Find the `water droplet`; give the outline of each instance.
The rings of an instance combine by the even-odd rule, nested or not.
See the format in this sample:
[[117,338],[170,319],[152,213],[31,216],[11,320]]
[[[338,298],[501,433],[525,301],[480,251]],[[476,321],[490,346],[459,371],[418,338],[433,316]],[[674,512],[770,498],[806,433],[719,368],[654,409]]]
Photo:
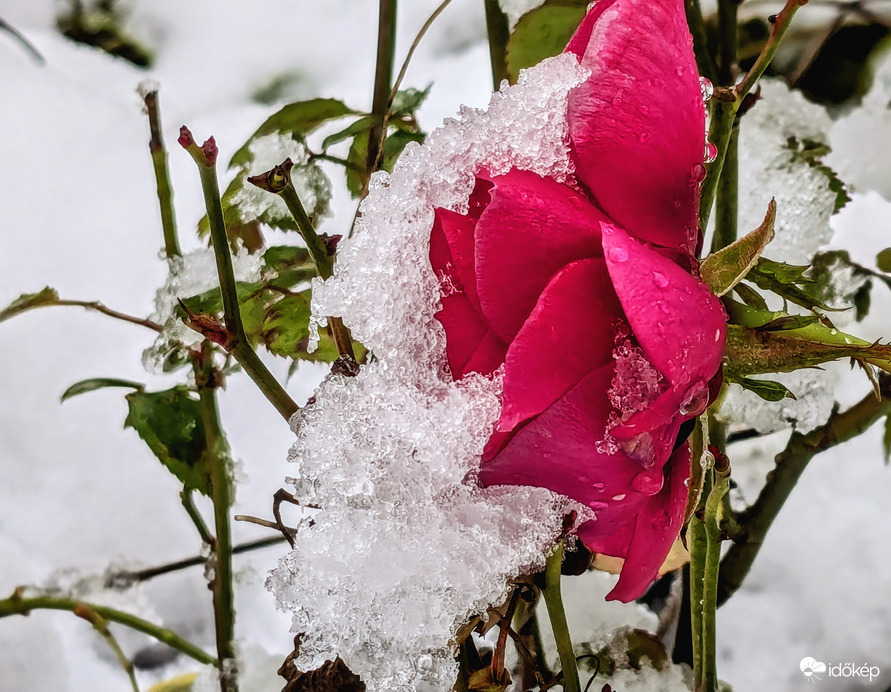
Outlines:
[[704,163],[710,163],[714,162],[718,154],[718,150],[715,144],[707,140],[705,147],[704,158]]
[[610,250],[610,258],[613,262],[620,263],[624,262],[628,260],[628,252],[625,248],[619,247],[615,247]]
[[621,441],[620,446],[626,455],[643,466],[648,467],[653,463],[655,457],[654,446],[654,441],[652,436],[649,432],[644,432],[630,439]]
[[722,329],[717,329],[715,333],[715,342],[716,342],[720,341],[722,333]]
[[713,466],[715,459],[713,454],[709,451],[705,451],[700,458],[700,465],[702,469],[706,470]]
[[665,275],[659,272],[653,271],[653,277],[654,281],[657,286],[664,288],[668,285],[669,281]]
[[714,87],[711,81],[705,77],[700,77],[700,84],[701,94],[703,102],[707,102],[713,97],[714,93]]
[[605,484],[603,483],[594,483],[592,487],[593,487],[594,490],[598,492],[602,492],[605,488]]
[[706,176],[707,170],[703,164],[697,164],[693,167],[691,175],[691,179],[694,184],[700,184],[704,180]]
[[626,496],[626,494],[619,494],[614,496],[610,499],[617,502],[624,500]]
[[663,485],[663,474],[661,469],[657,467],[651,472],[647,472],[641,473],[634,477],[631,482],[631,488],[635,491],[647,495],[653,495],[659,491]]
[[838,334],[838,331],[834,328],[830,330],[830,334],[834,336]]
[[707,383],[703,380],[699,380],[688,389],[679,407],[679,414],[686,416],[695,416],[701,414],[707,406],[709,397],[709,392]]

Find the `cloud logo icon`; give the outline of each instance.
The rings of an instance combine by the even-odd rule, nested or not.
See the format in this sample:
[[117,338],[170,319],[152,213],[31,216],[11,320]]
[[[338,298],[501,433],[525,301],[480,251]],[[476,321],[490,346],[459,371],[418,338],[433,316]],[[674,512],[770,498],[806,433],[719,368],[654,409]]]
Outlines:
[[824,673],[827,669],[826,664],[811,657],[804,657],[800,663],[800,669],[805,677],[812,681],[818,680],[822,679],[816,673]]

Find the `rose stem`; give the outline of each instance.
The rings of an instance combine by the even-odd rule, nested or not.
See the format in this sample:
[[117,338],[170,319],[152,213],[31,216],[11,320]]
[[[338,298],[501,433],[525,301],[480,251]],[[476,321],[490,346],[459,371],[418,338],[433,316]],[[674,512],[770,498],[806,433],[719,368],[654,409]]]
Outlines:
[[699,0],[685,0],[685,9],[687,21],[693,39],[694,52],[699,73],[714,83],[718,82],[716,64],[708,48],[708,40]]
[[[703,496],[707,497],[711,489],[712,476],[710,468],[700,468],[702,476],[697,505],[689,522],[687,532],[687,543],[691,557],[689,568],[689,585],[692,663],[694,674],[694,691],[699,692],[702,688],[703,674],[704,630],[704,583],[707,548],[706,529],[702,518],[704,509]],[[704,419],[700,416],[694,429],[691,446],[692,464],[700,464],[708,447],[708,432]]]
[[136,678],[133,664],[126,656],[108,627],[106,620],[99,615],[96,611],[83,604],[78,604],[74,611],[74,614],[89,622],[97,633],[105,640],[114,653],[119,663],[127,675],[131,685],[133,692],[140,692]]
[[882,373],[879,377],[881,400],[871,392],[861,401],[843,412],[834,411],[825,424],[806,434],[793,432],[786,446],[775,458],[775,465],[755,502],[738,517],[739,533],[721,561],[717,587],[717,606],[722,605],[741,586],[761,547],[768,530],[810,461],[819,453],[860,435],[880,419],[891,414],[891,376]]
[[728,151],[728,143],[736,116],[743,99],[750,91],[772,61],[787,30],[795,14],[808,0],[787,0],[783,10],[772,18],[772,30],[755,63],[740,83],[731,89],[720,89],[716,91],[716,101],[713,107],[709,138],[717,148],[717,159],[707,166],[708,172],[702,188],[700,207],[700,225],[703,229],[707,226],[712,206],[715,200],[718,184]]
[[369,135],[365,176],[367,191],[367,182],[373,172],[378,169],[382,154],[386,137],[386,116],[391,103],[390,98],[393,72],[396,34],[397,0],[379,0],[379,16],[375,76],[373,94],[372,114],[377,121]]
[[[333,275],[334,257],[316,231],[294,187],[291,176],[292,162],[287,158],[282,164],[262,174],[248,178],[250,183],[268,192],[279,195],[284,201],[296,223],[298,230],[306,245],[319,277],[326,280]],[[355,357],[352,345],[352,337],[340,317],[328,316],[327,321],[330,332],[340,355],[355,363]]]
[[21,587],[10,598],[0,599],[0,618],[15,615],[28,616],[31,611],[44,609],[74,612],[79,608],[87,608],[101,616],[104,620],[117,623],[144,633],[202,664],[219,666],[219,662],[194,644],[184,639],[171,630],[159,626],[128,613],[103,606],[84,602],[71,598],[45,596],[23,597]]
[[547,561],[544,574],[545,584],[542,590],[546,605],[562,667],[564,688],[565,692],[580,692],[580,685],[576,659],[574,653],[563,604],[560,585],[563,554],[563,542],[561,539]]
[[177,234],[174,209],[172,202],[173,194],[168,172],[167,153],[162,134],[157,90],[147,90],[143,94],[150,127],[150,139],[149,146],[156,180],[161,216],[164,241],[164,249],[166,257],[170,259],[181,255]]
[[720,513],[724,497],[729,489],[730,477],[730,467],[725,454],[716,459],[712,474],[713,485],[705,503],[705,509],[703,523],[706,540],[706,551],[702,585],[702,612],[703,622],[702,629],[701,680],[703,692],[718,692],[718,681],[716,665],[716,614],[717,584],[722,536]]
[[250,345],[245,333],[239,307],[237,290],[222,209],[216,171],[216,147],[211,137],[201,148],[193,140],[186,127],[181,130],[180,143],[190,154],[198,167],[209,221],[211,239],[214,250],[221,289],[225,323],[233,343],[230,352],[266,397],[287,421],[300,409],[271,373]]
[[509,80],[510,76],[507,67],[507,46],[510,34],[508,20],[500,5],[499,0],[485,0],[486,23],[494,91],[498,90],[503,80]]

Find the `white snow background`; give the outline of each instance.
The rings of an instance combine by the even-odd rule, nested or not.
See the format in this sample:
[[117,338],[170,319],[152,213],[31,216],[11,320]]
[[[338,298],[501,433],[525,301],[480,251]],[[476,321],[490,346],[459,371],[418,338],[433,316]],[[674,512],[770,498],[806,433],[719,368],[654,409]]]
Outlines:
[[[179,124],[188,124],[199,140],[213,133],[224,161],[276,107],[253,103],[251,93],[285,71],[298,72],[290,98],[337,97],[360,109],[370,106],[377,3],[355,0],[284,2],[135,0],[129,27],[156,53],[149,73],[62,38],[52,28],[54,1],[0,0],[0,16],[28,36],[48,61],[39,67],[4,33],[0,38],[0,305],[51,284],[66,298],[103,301],[112,308],[139,315],[151,313],[155,291],[165,278],[157,200],[147,147],[148,129],[135,88],[146,76],[158,81],[181,237],[186,250],[200,246],[190,231],[204,210],[194,163],[174,144]],[[162,389],[177,380],[146,374],[140,355],[153,339],[151,332],[75,308],[36,310],[0,326],[0,596],[21,584],[44,584],[61,568],[72,568],[65,581],[100,575],[109,564],[152,566],[196,554],[199,542],[178,500],[178,482],[161,467],[133,431],[121,428],[127,410],[120,390],[101,390],[59,405],[58,397],[70,383],[92,376],[121,377]],[[879,426],[857,440],[814,459],[777,520],[743,589],[719,613],[719,674],[738,690],[807,690],[797,663],[806,656],[829,662],[879,665],[884,675],[866,689],[886,690],[891,679],[891,518],[886,511],[891,472],[882,462]],[[772,88],[760,108],[764,124],[803,124],[827,132],[835,151],[831,163],[856,186],[855,200],[830,221],[835,233],[817,239],[850,249],[853,259],[872,266],[876,252],[891,244],[891,166],[889,162],[891,73],[888,64],[863,108],[834,122]],[[127,690],[125,675],[87,624],[67,613],[42,611],[0,620],[0,692]],[[482,2],[455,0],[424,39],[406,76],[405,86],[435,85],[419,116],[428,131],[463,105],[485,107],[491,92]],[[235,376],[221,397],[223,422],[243,474],[234,511],[268,517],[272,494],[294,470],[285,460],[294,435],[245,376]],[[245,692],[281,689],[274,671],[291,646],[290,616],[278,613],[261,582],[285,549],[274,548],[234,558],[239,575],[237,635],[249,645]],[[199,567],[152,581],[120,602],[208,647],[213,644],[208,594]],[[602,603],[605,587],[571,588],[570,618],[576,640],[597,631],[600,619],[615,624],[623,607],[629,622],[640,622],[639,608]],[[786,432],[730,449],[735,477],[751,502]],[[867,391],[862,377],[840,370],[834,391],[802,397],[809,410],[791,413],[817,425],[834,397],[849,405]],[[743,187],[772,165],[765,151],[772,139],[752,125],[744,137]],[[415,0],[400,5],[398,62],[437,1]],[[849,328],[865,338],[891,337],[888,291],[876,286],[869,321]],[[827,191],[809,187],[809,197],[797,200],[786,189],[790,217],[803,226],[822,223]],[[342,233],[354,209],[335,171],[333,214],[319,230]],[[298,403],[310,396],[325,368],[303,366],[288,386]],[[195,668],[181,658],[157,674],[141,673],[141,685]],[[117,627],[122,645],[131,654],[152,644]],[[822,679],[821,690],[865,689],[857,680]],[[258,527],[235,524],[236,543],[269,535]],[[278,376],[285,377],[285,361],[268,359]],[[757,186],[768,197],[773,193],[762,175]],[[798,120],[782,117],[787,109],[798,109]]]

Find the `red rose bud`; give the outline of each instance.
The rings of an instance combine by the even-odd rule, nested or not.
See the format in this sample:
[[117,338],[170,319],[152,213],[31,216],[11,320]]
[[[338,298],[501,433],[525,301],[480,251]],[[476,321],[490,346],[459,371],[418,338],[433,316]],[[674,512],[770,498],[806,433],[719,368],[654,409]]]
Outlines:
[[216,162],[218,154],[218,149],[213,135],[204,142],[201,148],[206,158],[208,166],[214,166]]
[[184,124],[180,129],[180,133],[177,140],[180,145],[185,149],[187,149],[194,144],[194,140],[192,134],[188,128]]
[[473,372],[489,375],[504,367],[501,417],[484,450],[479,479],[485,485],[524,485],[544,487],[590,506],[596,517],[580,525],[577,534],[590,551],[625,559],[620,579],[607,598],[628,601],[638,598],[655,578],[682,526],[690,471],[689,444],[675,445],[681,425],[704,411],[709,401],[709,383],[720,368],[727,320],[721,303],[698,278],[698,264],[692,253],[698,239],[699,184],[705,146],[704,109],[691,41],[681,0],[600,0],[588,13],[567,48],[593,76],[570,93],[567,114],[570,149],[580,186],[574,187],[517,168],[497,177],[478,170],[467,215],[437,208],[430,240],[430,261],[442,288],[442,308],[436,316],[445,329],[447,362],[455,380]]

